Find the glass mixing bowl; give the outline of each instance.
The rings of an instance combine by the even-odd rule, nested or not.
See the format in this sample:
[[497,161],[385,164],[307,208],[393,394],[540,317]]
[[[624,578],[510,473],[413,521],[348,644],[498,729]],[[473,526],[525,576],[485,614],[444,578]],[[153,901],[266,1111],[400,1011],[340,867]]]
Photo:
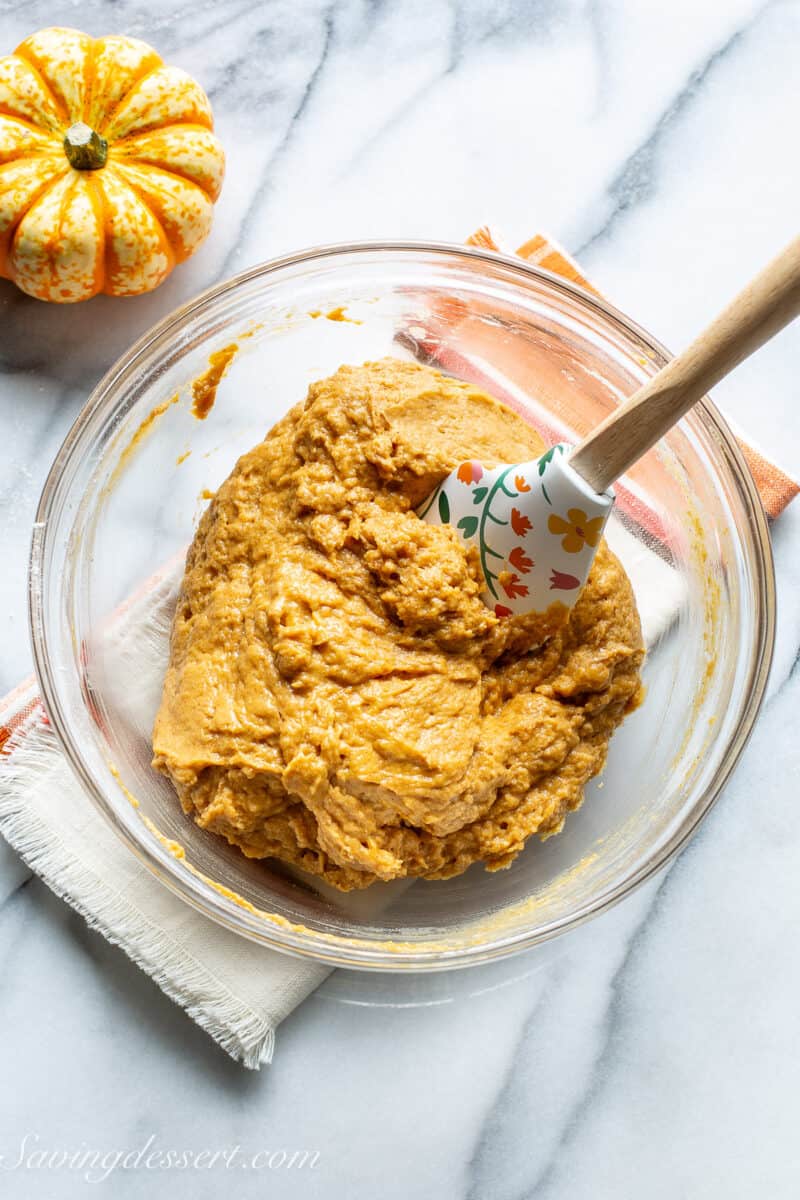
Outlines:
[[[610,906],[659,869],[684,845],[721,790],[747,739],[763,696],[774,638],[774,584],[767,526],[758,495],[731,433],[710,402],[700,405],[622,481],[609,535],[634,581],[648,639],[645,703],[613,738],[607,767],[558,837],[530,843],[509,869],[487,874],[479,864],[452,881],[395,882],[345,896],[272,862],[251,861],[185,817],[168,781],[150,768],[150,733],[168,648],[169,623],[184,554],[208,497],[237,461],[305,392],[309,383],[340,366],[391,354],[428,361],[481,384],[525,413],[550,441],[584,432],[662,366],[668,354],[648,335],[597,297],[516,259],[448,245],[386,243],[313,249],[254,268],[200,296],[161,322],[120,359],[97,387],[58,454],[42,495],[34,531],[30,578],[30,612],[36,667],[47,711],[69,761],[95,804],[134,854],[166,886],[207,916],[270,947],[342,965],[395,970],[438,969],[484,961],[549,939]],[[192,382],[208,368],[210,355],[235,343],[238,347],[206,420],[192,414]]]

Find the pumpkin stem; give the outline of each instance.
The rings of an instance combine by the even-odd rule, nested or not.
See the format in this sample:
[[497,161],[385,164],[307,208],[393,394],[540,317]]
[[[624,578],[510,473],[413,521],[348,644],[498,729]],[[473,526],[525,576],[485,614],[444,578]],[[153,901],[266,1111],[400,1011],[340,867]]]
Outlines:
[[106,163],[108,152],[108,141],[83,122],[77,122],[67,130],[63,142],[65,153],[72,167],[81,170],[92,170],[102,168]]

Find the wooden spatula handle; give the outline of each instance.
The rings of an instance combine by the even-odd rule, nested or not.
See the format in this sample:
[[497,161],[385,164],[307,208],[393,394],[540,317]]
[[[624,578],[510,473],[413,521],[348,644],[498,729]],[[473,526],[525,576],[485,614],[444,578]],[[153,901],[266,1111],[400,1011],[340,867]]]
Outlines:
[[800,313],[800,236],[780,253],[723,311],[701,335],[594,430],[570,455],[570,465],[600,494],[618,479],[680,419],[708,390]]

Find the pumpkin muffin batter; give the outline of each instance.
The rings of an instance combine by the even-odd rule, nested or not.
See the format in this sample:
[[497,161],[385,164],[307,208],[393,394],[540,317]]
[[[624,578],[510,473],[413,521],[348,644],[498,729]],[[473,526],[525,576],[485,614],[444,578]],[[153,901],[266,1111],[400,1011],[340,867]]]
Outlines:
[[521,461],[538,456],[544,445],[523,419],[487,395],[425,367],[390,359],[342,369],[320,383],[237,465],[204,514],[191,547],[174,622],[170,659],[154,733],[154,765],[172,778],[184,808],[201,826],[222,836],[253,858],[275,857],[321,876],[344,891],[407,875],[446,879],[481,859],[490,870],[508,866],[533,832],[543,837],[560,831],[566,814],[581,804],[585,783],[604,766],[610,735],[641,697],[642,638],[632,590],[619,561],[602,542],[587,585],[569,616],[498,618],[481,600],[482,583],[477,558],[451,527],[427,525],[413,510],[461,460]]

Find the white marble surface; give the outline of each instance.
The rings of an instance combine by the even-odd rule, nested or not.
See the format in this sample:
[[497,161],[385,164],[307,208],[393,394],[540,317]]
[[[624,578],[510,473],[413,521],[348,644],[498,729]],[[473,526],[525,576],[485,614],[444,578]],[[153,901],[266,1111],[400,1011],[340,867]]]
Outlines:
[[[769,702],[734,779],[693,843],[671,870],[607,916],[544,950],[480,971],[414,981],[339,974],[280,1029],[274,1064],[254,1075],[233,1064],[140,973],[49,894],[3,846],[0,854],[0,1190],[9,1200],[82,1196],[98,1185],[76,1170],[14,1166],[36,1150],[134,1152],[149,1142],[165,1150],[317,1151],[314,1168],[231,1168],[115,1171],[104,1191],[119,1196],[254,1196],[571,1198],[796,1197],[800,1192],[796,1126],[800,973],[797,707],[800,702],[800,502],[774,529],[780,608],[778,644]],[[563,239],[611,297],[669,345],[679,346],[747,276],[796,231],[800,182],[796,135],[800,5],[794,0],[483,0],[347,0],[327,4],[313,0],[1,0],[0,53],[37,27],[55,22],[143,36],[206,84],[229,155],[229,172],[213,235],[197,257],[150,298],[47,309],[0,282],[0,481],[5,557],[0,582],[0,691],[29,671],[24,595],[27,543],[35,503],[49,463],[95,380],[133,337],[184,298],[224,275],[299,244],[383,234],[458,239],[487,219],[519,242],[542,225]],[[721,405],[791,469],[800,471],[799,334],[785,333],[716,393]]]

